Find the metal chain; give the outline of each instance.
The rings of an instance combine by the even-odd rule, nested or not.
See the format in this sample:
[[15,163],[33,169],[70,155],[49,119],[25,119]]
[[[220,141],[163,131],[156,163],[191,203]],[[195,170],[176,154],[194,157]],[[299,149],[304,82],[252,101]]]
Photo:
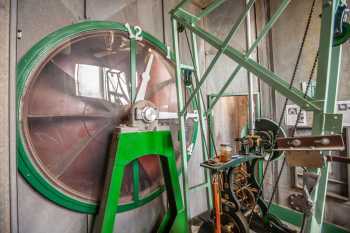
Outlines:
[[[286,157],[284,157],[281,168],[280,168],[277,179],[274,186],[273,191],[270,198],[268,205],[267,211],[268,211],[270,207],[275,193],[277,189],[280,178],[282,174],[282,172],[286,163]],[[315,69],[317,65],[318,57],[318,51],[315,57],[313,65],[310,76],[309,77],[306,89],[304,94],[304,98],[308,97],[307,96],[307,93],[311,84],[312,78],[314,74]],[[294,137],[298,124],[298,120],[299,122],[302,110],[301,107],[298,112],[296,121],[292,131],[291,137]]]
[[[308,17],[305,30],[302,39],[299,49],[295,66],[293,71],[291,80],[289,85],[289,89],[292,89],[296,76],[297,71],[299,66],[302,54],[305,44],[306,39],[309,32],[309,31],[315,6],[316,0],[313,0]],[[256,199],[258,200],[262,195],[262,189],[269,165],[271,162],[273,153],[270,153],[266,164],[264,168],[264,170],[262,178],[258,188],[258,193]],[[281,126],[283,121],[286,109],[289,99],[287,98],[286,97],[283,107],[280,118],[278,124],[278,130],[276,134],[277,136],[280,131]],[[253,214],[253,210],[250,215],[249,224],[250,225]],[[274,190],[277,185],[278,185],[279,179],[280,178],[278,178],[276,182],[275,181]],[[282,166],[280,170],[281,171],[285,164],[285,161],[283,160]],[[254,210],[256,206],[257,202],[256,200],[252,209]],[[270,199],[271,200],[272,200],[274,195],[275,191],[274,191]],[[271,203],[269,203],[267,211],[269,210],[270,204]],[[312,79],[313,72],[312,70],[312,75],[310,75],[311,79]],[[275,145],[275,143],[273,143],[273,148]],[[280,173],[279,176],[277,176],[280,177]]]

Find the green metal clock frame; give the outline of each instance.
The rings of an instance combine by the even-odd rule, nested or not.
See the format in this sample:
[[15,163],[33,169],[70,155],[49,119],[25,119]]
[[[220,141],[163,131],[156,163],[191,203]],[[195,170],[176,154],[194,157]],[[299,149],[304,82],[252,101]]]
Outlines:
[[[50,181],[46,179],[38,168],[34,165],[29,156],[25,145],[23,135],[21,131],[22,123],[20,114],[21,110],[21,100],[25,90],[26,84],[32,74],[46,57],[55,49],[63,43],[77,37],[82,33],[91,32],[99,30],[114,30],[129,33],[127,26],[120,23],[108,21],[86,21],[70,25],[62,28],[52,33],[45,37],[33,46],[21,59],[17,65],[17,83],[16,118],[17,127],[16,131],[18,171],[31,186],[45,197],[55,203],[68,209],[83,213],[94,214],[97,210],[97,205],[93,203],[89,203],[75,198],[63,192]],[[162,186],[145,197],[141,198],[134,198],[141,196],[137,194],[133,196],[133,201],[129,203],[118,206],[117,212],[123,212],[137,208],[151,201],[160,195],[165,190]],[[172,60],[174,60],[174,54],[170,52],[168,47],[150,34],[143,31],[140,35],[143,39],[158,49],[158,51]],[[136,50],[137,42],[135,38],[130,37],[131,56],[130,57],[130,66],[131,74],[136,74]],[[198,131],[198,121],[195,120],[193,131],[192,144],[196,142]],[[131,97],[135,95],[135,84],[132,80],[136,79],[135,75],[131,77]],[[134,185],[139,183],[138,177],[134,177],[133,180]],[[195,100],[191,106],[196,109]],[[133,168],[137,169],[138,164],[135,163]],[[188,155],[188,159],[190,158],[191,150]],[[135,28],[131,27],[135,31]],[[191,92],[190,88],[188,91]]]

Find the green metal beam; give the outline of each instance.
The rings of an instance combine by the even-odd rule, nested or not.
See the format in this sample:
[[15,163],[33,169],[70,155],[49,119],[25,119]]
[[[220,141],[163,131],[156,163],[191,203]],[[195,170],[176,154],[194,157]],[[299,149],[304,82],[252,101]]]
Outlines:
[[[341,46],[333,47],[334,27],[334,20],[339,2],[339,0],[330,1],[326,0],[323,0],[322,8],[321,32],[319,50],[319,59],[316,84],[315,97],[318,101],[321,107],[321,111],[315,113],[313,121],[313,135],[319,135],[329,133],[331,133],[326,131],[333,126],[326,120],[326,116],[335,112],[335,110],[339,77]],[[315,206],[315,213],[306,219],[305,231],[307,232],[316,233],[321,232],[323,225],[327,187],[328,185],[329,167],[327,162],[324,167],[321,169],[314,170],[315,173],[320,174],[320,179],[318,183],[311,194],[311,197]],[[323,154],[326,155],[330,153],[328,152]]]
[[[188,172],[187,155],[185,127],[185,118],[184,114],[179,114],[179,127],[180,129],[179,134],[180,146],[180,150],[182,157],[182,182],[183,190],[184,204],[184,208],[188,219],[190,217],[189,204],[189,193],[184,191],[185,190],[189,190]],[[177,96],[178,112],[180,112],[183,107],[183,90],[182,86],[181,67],[180,59],[179,54],[179,49],[178,28],[177,21],[172,17],[172,27],[173,49],[175,57],[176,71],[176,80]]]
[[[320,110],[319,106],[315,103],[313,98],[308,97],[304,98],[304,93],[296,88],[289,88],[289,83],[281,78],[276,74],[256,62],[232,47],[229,46],[222,52],[226,55],[232,59],[243,67],[248,70],[254,74],[259,78],[278,91],[283,95],[287,97],[292,101],[297,104],[303,109],[313,111],[318,111]],[[212,46],[219,50],[223,47],[224,43],[213,35],[194,25],[183,18],[178,16],[175,11],[173,15],[173,19],[174,18],[184,25],[194,33],[198,36],[202,38]],[[184,109],[181,109],[182,114]],[[198,91],[200,87],[196,89]],[[202,82],[198,83],[201,84]]]
[[[118,133],[117,141],[113,142],[115,147],[110,159],[107,170],[106,180],[103,194],[101,200],[100,209],[95,221],[93,228],[93,233],[106,233],[119,232],[120,229],[115,229],[114,225],[118,216],[116,213],[120,199],[125,168],[130,164],[147,155],[153,155],[159,157],[161,164],[162,172],[167,193],[168,210],[162,220],[157,232],[162,233],[176,233],[181,232],[188,233],[189,231],[186,214],[182,202],[180,185],[178,179],[178,174],[176,164],[175,152],[173,147],[171,133],[169,130],[163,131],[147,131],[143,132],[137,131],[128,131],[131,129]],[[130,145],[133,145],[133,150],[130,150]]]
[[[203,156],[203,160],[205,161],[209,159],[209,153],[207,145],[206,134],[207,131],[205,119],[206,115],[205,110],[205,105],[202,93],[200,89],[197,95],[197,101],[196,101],[198,105],[197,107],[199,115],[199,118],[201,130],[202,152]],[[195,73],[194,78],[196,86],[197,86],[199,82],[198,78],[200,74],[199,60],[197,42],[197,38],[195,34],[191,32],[191,37],[193,56],[192,60],[193,60],[194,69]],[[212,209],[212,195],[211,184],[210,173],[208,169],[206,169],[205,172],[205,178],[207,190],[208,197],[207,201],[209,202],[207,204],[209,209]]]
[[[250,0],[250,1],[247,5],[246,9],[242,13],[239,18],[233,26],[228,34],[224,40],[221,47],[217,49],[219,50],[218,51],[207,68],[202,77],[201,78],[198,72],[198,77],[200,77],[200,80],[194,91],[194,93],[190,96],[188,101],[185,104],[185,105],[184,109],[179,113],[183,114],[193,99],[199,91],[201,87],[207,78],[210,72],[220,57],[224,52],[229,45],[230,42],[233,36],[237,33],[240,26],[243,23],[246,16],[249,11],[253,5],[255,1],[256,0]],[[187,13],[186,11],[182,11],[180,16],[176,11],[177,16],[183,19],[183,18],[187,19],[188,22],[192,22],[197,19],[191,19],[192,16]]]

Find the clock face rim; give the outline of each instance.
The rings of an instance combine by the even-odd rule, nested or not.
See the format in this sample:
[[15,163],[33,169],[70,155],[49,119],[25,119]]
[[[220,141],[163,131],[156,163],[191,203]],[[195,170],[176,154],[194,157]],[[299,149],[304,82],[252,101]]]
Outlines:
[[[21,59],[17,66],[17,147],[18,169],[21,174],[31,186],[48,199],[61,206],[78,212],[87,213],[95,213],[97,209],[97,204],[77,198],[66,193],[49,180],[44,175],[31,159],[30,153],[27,148],[27,141],[24,137],[23,128],[22,111],[22,99],[26,92],[27,85],[31,83],[31,79],[40,69],[40,67],[49,56],[61,46],[69,41],[78,37],[83,33],[112,30],[127,33],[128,31],[126,27],[120,23],[104,21],[86,21],[81,23],[70,25],[48,35],[32,47]],[[119,206],[118,211],[122,212],[136,208],[151,201],[162,193],[163,187],[155,191],[141,200],[137,203],[128,203]],[[146,32],[142,32],[142,36],[145,41],[156,49],[160,53],[164,56],[168,55],[168,48],[158,40]],[[194,144],[197,137],[198,124],[195,119],[191,144]],[[172,54],[169,55],[173,58]]]

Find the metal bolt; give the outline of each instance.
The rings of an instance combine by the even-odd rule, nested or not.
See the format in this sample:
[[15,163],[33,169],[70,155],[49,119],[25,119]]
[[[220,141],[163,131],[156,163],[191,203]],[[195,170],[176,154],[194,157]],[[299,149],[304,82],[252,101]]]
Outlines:
[[17,32],[17,39],[20,39],[18,40],[22,39],[22,33],[23,35],[22,30],[18,29]]

